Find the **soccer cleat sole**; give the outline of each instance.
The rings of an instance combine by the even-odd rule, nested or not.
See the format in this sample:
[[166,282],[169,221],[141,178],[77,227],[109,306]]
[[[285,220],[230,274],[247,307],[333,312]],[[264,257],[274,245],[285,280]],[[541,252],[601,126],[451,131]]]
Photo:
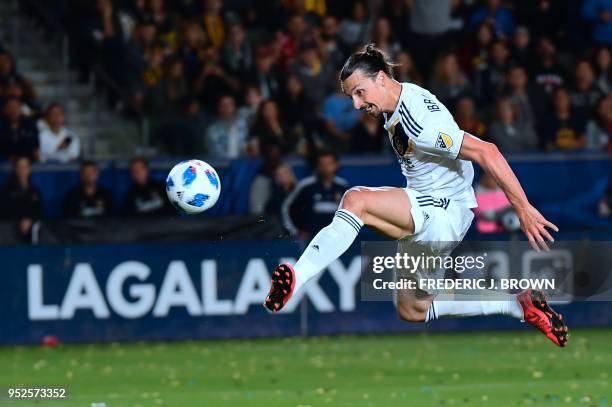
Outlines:
[[531,300],[534,306],[548,317],[552,325],[551,332],[554,335],[558,342],[557,346],[564,347],[569,338],[569,330],[567,326],[563,321],[563,316],[554,311],[548,304],[546,299],[543,293],[539,291],[533,290],[531,294]]
[[289,300],[292,297],[295,285],[295,273],[292,267],[287,264],[278,265],[272,274],[271,287],[263,306],[273,313],[280,311]]

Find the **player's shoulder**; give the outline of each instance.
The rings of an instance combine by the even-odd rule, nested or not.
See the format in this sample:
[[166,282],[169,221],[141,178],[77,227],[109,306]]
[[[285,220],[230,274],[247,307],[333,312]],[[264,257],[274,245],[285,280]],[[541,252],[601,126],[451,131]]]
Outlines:
[[446,107],[437,99],[437,97],[428,90],[418,85],[411,83],[403,83],[404,88],[402,93],[401,102],[404,108],[408,110],[416,117],[421,120],[425,120],[432,119],[439,120],[444,116],[450,115],[450,113]]
[[419,100],[423,98],[429,98],[433,96],[428,90],[414,83],[404,82],[402,84],[403,90],[402,94],[402,98],[408,100]]

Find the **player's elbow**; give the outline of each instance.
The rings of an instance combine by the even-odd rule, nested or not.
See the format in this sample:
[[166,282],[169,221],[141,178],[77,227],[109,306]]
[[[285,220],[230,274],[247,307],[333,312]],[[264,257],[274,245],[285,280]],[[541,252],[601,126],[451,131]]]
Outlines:
[[482,167],[486,169],[490,168],[498,161],[503,158],[503,157],[497,146],[495,144],[488,142],[483,142],[479,154],[478,164]]

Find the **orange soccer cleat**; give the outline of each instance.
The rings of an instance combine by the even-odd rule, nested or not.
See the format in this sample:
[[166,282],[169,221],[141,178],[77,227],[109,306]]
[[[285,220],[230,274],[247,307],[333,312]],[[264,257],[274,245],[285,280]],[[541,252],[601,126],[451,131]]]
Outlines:
[[560,347],[564,347],[568,339],[568,328],[563,320],[563,316],[557,313],[549,306],[543,293],[537,290],[527,289],[517,295],[517,299],[523,309],[525,322],[529,323],[537,328],[553,342]]
[[295,278],[295,272],[290,264],[284,263],[278,266],[277,266],[272,275],[271,287],[269,292],[263,305],[269,310],[274,313],[280,311],[285,304],[286,304],[293,294],[296,279]]

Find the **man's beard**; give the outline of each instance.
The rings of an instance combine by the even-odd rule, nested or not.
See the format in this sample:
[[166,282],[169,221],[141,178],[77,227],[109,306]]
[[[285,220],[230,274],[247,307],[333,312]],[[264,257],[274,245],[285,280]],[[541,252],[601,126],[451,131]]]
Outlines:
[[364,108],[361,108],[360,110],[365,113],[373,117],[377,117],[376,118],[380,117],[381,112],[380,111],[375,105],[371,104],[366,104],[368,105]]

